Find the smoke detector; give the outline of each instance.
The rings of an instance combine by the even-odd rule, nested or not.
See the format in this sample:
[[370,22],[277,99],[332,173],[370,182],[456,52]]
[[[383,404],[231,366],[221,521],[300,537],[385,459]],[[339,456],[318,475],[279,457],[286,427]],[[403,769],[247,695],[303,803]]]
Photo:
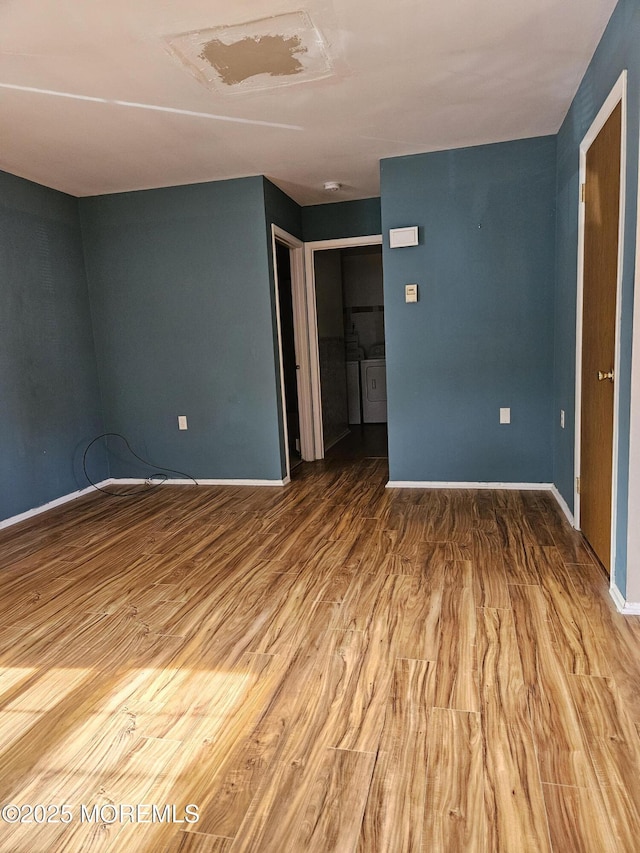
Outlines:
[[342,184],[336,181],[326,181],[324,184],[324,190],[328,192],[335,192],[341,189]]

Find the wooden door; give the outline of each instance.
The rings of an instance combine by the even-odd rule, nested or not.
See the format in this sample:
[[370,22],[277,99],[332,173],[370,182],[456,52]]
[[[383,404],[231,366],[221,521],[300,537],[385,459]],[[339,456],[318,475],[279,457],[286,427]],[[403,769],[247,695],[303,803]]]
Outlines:
[[614,375],[616,297],[618,266],[618,245],[621,148],[621,104],[617,105],[587,152],[586,165],[583,297],[580,492],[580,527],[602,563],[610,572],[614,401]]

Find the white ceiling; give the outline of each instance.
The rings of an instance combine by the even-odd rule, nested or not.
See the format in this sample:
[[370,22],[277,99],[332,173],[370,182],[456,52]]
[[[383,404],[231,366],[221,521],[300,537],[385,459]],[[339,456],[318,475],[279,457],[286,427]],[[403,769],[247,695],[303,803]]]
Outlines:
[[[5,0],[0,5],[0,169],[79,196],[265,174],[302,205],[379,195],[380,158],[556,133],[615,5],[615,0],[298,0]],[[333,72],[319,79],[278,78],[276,88],[232,92],[206,86],[167,49],[167,36],[239,24],[304,9],[322,36]],[[340,181],[344,189],[329,196],[321,188],[326,180]]]

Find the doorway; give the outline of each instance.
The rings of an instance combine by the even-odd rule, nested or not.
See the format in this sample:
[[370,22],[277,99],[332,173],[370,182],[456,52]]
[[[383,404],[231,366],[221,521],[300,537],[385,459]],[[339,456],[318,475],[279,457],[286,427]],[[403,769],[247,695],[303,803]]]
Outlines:
[[302,462],[300,420],[297,381],[297,362],[295,342],[290,253],[289,247],[276,240],[276,256],[275,260],[278,279],[278,298],[279,304],[281,351],[284,391],[283,411],[286,422],[286,435],[290,472]]
[[386,354],[385,350],[381,236],[315,242],[306,245],[307,299],[310,309],[310,337],[313,349],[312,366],[314,409],[314,438],[316,458],[324,458],[328,451],[356,458],[361,455],[387,457],[386,402]]
[[625,77],[623,76],[600,112],[581,146],[581,167],[580,256],[576,388],[576,522],[607,572],[611,575],[615,564],[615,535],[618,394],[616,382],[619,364],[619,316],[622,258],[624,161]]
[[286,472],[285,480],[289,479],[292,468],[304,461],[314,460],[313,409],[309,344],[309,325],[307,311],[304,270],[304,247],[302,242],[277,226],[272,224],[272,239],[271,243],[274,275],[276,324],[279,356],[282,427]]

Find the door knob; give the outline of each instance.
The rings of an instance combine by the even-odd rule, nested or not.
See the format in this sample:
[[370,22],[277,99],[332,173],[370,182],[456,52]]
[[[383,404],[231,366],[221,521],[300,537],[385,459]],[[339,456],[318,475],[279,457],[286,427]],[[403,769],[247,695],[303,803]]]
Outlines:
[[611,371],[607,372],[598,371],[598,380],[601,381],[608,380],[612,382],[614,381],[614,373],[612,369]]

